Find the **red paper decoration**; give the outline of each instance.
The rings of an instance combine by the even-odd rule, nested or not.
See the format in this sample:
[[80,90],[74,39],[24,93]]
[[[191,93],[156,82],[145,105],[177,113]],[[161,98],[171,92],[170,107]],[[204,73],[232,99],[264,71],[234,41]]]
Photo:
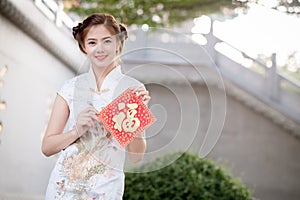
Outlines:
[[143,131],[148,127],[155,122],[156,118],[154,116],[143,102],[136,95],[131,89],[128,89],[119,96],[109,104],[97,115],[106,128],[116,139],[120,144],[123,147],[127,146],[135,137],[137,135]]

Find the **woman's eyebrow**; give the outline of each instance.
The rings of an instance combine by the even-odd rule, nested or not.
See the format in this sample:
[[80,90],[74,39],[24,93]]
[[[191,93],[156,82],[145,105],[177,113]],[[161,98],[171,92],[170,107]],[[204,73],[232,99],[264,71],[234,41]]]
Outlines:
[[[113,38],[111,36],[108,36],[101,38],[101,40],[109,39]],[[97,38],[87,38],[87,41],[92,40],[97,40]]]
[[87,38],[87,41],[92,40],[98,40],[95,38]]
[[110,36],[105,36],[107,37],[103,37],[102,40],[109,39],[113,38]]

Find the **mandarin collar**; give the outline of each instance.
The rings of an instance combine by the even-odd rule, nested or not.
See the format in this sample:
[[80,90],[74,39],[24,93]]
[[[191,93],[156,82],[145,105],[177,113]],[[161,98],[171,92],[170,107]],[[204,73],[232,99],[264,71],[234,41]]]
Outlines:
[[[97,89],[103,90],[108,89],[109,85],[116,80],[123,76],[123,74],[121,70],[121,66],[119,65],[118,65],[108,73],[106,77],[104,79],[101,88],[99,88]],[[96,78],[95,77],[94,72],[92,67],[91,66],[88,73],[89,77],[89,87],[95,90],[97,90]]]

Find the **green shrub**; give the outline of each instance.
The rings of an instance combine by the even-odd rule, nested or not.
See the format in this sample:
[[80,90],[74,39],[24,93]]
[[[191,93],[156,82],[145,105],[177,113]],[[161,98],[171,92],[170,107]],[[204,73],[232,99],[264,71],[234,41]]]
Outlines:
[[[180,200],[184,199],[215,200],[251,200],[251,194],[249,189],[242,185],[238,179],[234,179],[226,170],[223,166],[219,166],[209,159],[198,157],[200,156],[189,153],[178,153],[174,154],[171,154],[158,159],[148,164],[135,169],[137,171],[148,171],[150,172],[138,173],[126,173],[124,199],[133,200],[158,200],[165,199]],[[162,168],[167,163],[174,158],[178,157],[182,154],[180,158],[170,165],[166,167]],[[151,171],[158,168],[160,170]]]

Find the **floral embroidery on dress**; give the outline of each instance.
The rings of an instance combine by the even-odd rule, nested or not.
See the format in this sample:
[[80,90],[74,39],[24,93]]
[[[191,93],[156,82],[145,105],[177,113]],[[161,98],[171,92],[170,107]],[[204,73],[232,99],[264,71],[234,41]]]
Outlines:
[[[72,155],[68,155],[63,159],[62,164],[62,173],[68,181],[68,186],[73,188],[77,193],[76,199],[99,199],[100,196],[95,194],[87,198],[88,193],[92,191],[94,184],[92,178],[93,176],[98,175],[109,176],[110,172],[110,168],[108,167],[110,162],[109,158],[104,156],[106,151],[110,148],[110,144],[112,141],[110,137],[107,137],[108,133],[105,128],[103,124],[95,124],[95,128],[91,129],[82,137],[76,141],[73,145],[75,145],[77,150]],[[64,187],[65,180],[61,180],[63,181],[57,183],[57,197],[62,197],[68,188]]]
[[63,196],[65,192],[64,193],[65,185],[65,180],[63,180],[59,182],[56,182],[57,186],[57,194],[56,198],[61,198]]

